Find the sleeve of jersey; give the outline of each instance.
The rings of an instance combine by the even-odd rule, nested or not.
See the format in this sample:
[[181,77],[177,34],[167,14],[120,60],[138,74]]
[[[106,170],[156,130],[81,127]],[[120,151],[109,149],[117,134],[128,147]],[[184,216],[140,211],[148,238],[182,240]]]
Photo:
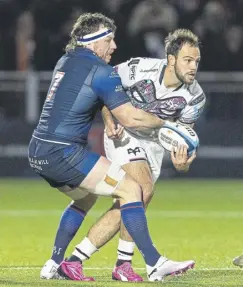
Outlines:
[[206,99],[205,95],[202,90],[201,93],[199,95],[194,97],[186,106],[183,110],[179,119],[180,122],[186,124],[191,124],[195,123],[202,113],[204,109],[206,101]]
[[124,89],[122,85],[121,80],[117,72],[117,69],[110,67],[112,66],[108,66],[106,67],[99,67],[96,72],[93,79],[92,84],[93,89],[109,110],[111,110],[130,101],[130,100]]

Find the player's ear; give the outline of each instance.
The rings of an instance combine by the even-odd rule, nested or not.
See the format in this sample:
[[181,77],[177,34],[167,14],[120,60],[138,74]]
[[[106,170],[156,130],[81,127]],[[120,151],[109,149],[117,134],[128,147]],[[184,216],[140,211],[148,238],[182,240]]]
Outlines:
[[176,61],[175,56],[173,55],[168,55],[168,62],[170,66],[174,66]]

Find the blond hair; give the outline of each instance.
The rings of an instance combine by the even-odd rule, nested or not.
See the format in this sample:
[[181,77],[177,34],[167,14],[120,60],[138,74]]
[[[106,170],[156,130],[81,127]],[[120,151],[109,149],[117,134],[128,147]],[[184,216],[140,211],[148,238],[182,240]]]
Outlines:
[[100,26],[104,26],[106,28],[111,29],[115,34],[116,28],[116,27],[113,20],[100,13],[84,13],[86,14],[81,14],[77,20],[74,24],[70,35],[71,38],[65,49],[66,51],[67,52],[74,49],[78,46],[77,41],[80,37],[96,32],[100,29]]

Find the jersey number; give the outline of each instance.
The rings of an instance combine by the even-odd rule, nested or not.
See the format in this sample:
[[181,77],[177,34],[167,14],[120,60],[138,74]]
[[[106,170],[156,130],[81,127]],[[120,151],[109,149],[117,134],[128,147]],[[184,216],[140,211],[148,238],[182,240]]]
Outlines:
[[58,72],[60,71],[56,72],[53,82],[49,90],[49,92],[47,96],[46,100],[49,101],[53,98],[52,97],[55,93],[59,85],[65,74],[64,72]]

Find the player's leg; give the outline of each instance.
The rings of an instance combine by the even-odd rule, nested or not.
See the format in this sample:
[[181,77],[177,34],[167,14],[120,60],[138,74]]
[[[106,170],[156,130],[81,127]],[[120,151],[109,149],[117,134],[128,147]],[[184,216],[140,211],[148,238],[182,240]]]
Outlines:
[[[161,146],[156,143],[149,141],[144,140],[140,140],[137,144],[146,152],[146,155],[150,168],[148,166],[145,161],[133,161],[123,166],[124,170],[130,175],[141,185],[143,189],[144,201],[145,209],[150,201],[153,195],[153,182],[156,182],[160,174],[164,152],[164,150]],[[117,280],[132,281],[139,280],[132,268],[129,262],[132,258],[134,248],[134,244],[122,223],[121,228],[119,243],[118,248],[118,259],[117,264],[119,266],[115,268],[113,272],[113,278]],[[177,262],[170,260],[168,260],[164,270],[166,270],[167,274],[175,273],[181,271],[178,269],[182,268],[181,272],[182,271],[186,271],[185,265],[192,267],[190,261],[186,262]],[[122,276],[122,279],[120,275],[128,274],[128,276]],[[117,154],[115,158],[120,158]],[[124,264],[123,266],[124,261],[129,261]],[[150,169],[153,173],[151,175]],[[109,150],[112,150],[111,146]],[[123,154],[123,159],[125,156]],[[124,271],[129,270],[126,272]]]
[[[92,207],[95,203],[97,199],[97,195],[87,193],[87,195],[84,191],[84,198],[80,199],[76,201],[72,201],[67,207],[62,214],[58,229],[56,234],[51,257],[44,265],[40,273],[40,279],[55,279],[56,271],[60,263],[63,261],[66,250],[69,244],[73,238],[80,227],[87,213]],[[70,187],[67,186],[63,188],[59,188],[63,191],[66,190],[66,191],[71,191]]]
[[[116,200],[111,209],[109,210],[102,216],[99,219],[90,229],[87,236],[77,247],[82,253],[81,258],[82,262],[91,257],[94,252],[99,249],[110,240],[113,238],[116,233],[120,230],[121,218],[120,209],[120,205],[119,200]],[[119,274],[122,272],[123,276],[121,279],[124,281],[142,281],[142,278],[134,272],[131,266],[131,262],[134,249],[134,243],[124,227],[123,226],[121,237],[120,235],[118,250],[119,248],[118,258],[116,266],[114,269],[113,275],[114,279],[119,280]],[[148,165],[146,161],[134,161],[130,163],[123,166],[123,168],[128,174],[131,173],[130,175],[134,174],[137,178],[143,190],[143,196],[145,207],[151,199],[153,191],[153,183],[151,179],[150,171]]]
[[[131,263],[132,265],[132,258],[134,254],[135,244],[132,238],[127,231],[122,221],[121,224],[119,242],[117,252],[118,256],[115,267],[112,273],[112,277],[114,280],[129,281],[142,281],[142,277],[137,274],[133,269]],[[143,194],[143,202],[145,209],[146,209],[153,195],[153,181],[151,173],[147,161],[144,160],[140,161],[133,161],[127,164],[123,165],[123,169],[136,181],[139,183],[142,188]]]
[[[112,140],[107,137],[105,133],[104,138],[104,145],[107,158],[111,161],[114,161],[121,165],[126,172],[136,181],[139,183],[142,188],[144,205],[147,206],[148,202],[151,200],[153,191],[153,182],[151,173],[147,161],[147,157],[145,151],[141,146],[140,141],[125,131],[124,131],[122,140]],[[120,237],[118,247],[118,259],[112,275],[113,279],[125,281],[142,281],[142,277],[135,273],[132,267],[131,263],[135,245],[131,237],[126,230],[123,223],[121,221]],[[103,233],[109,236],[104,236],[97,243],[97,237],[96,235],[101,228],[106,222],[110,222],[109,218],[116,218],[120,217],[119,203],[118,201],[115,206],[101,218],[99,222],[89,231],[88,238],[97,245],[100,246],[106,242],[101,242],[101,240],[112,238],[110,237],[114,235],[114,230],[111,229],[111,225],[107,226],[107,230],[103,231]],[[123,277],[119,275],[123,273]]]
[[[136,179],[142,187],[143,193],[144,204],[147,205],[148,197],[150,201],[152,194],[152,184],[151,176],[146,159],[146,155],[138,140],[130,135],[126,131],[124,136],[122,142],[110,140],[105,134],[104,141],[105,149],[107,156],[110,160],[114,159],[123,166],[127,173]],[[53,271],[57,265],[63,260],[66,249],[69,243],[73,238],[82,222],[83,218],[79,211],[80,206],[74,209],[73,207],[70,213],[70,207],[68,206],[61,219],[58,231],[56,237],[52,256],[51,260],[48,260],[41,271],[41,278],[51,278],[53,275]],[[90,257],[95,251],[111,239],[118,231],[120,227],[120,209],[119,202],[117,202],[91,229],[88,236],[81,243],[79,247],[86,256],[83,257],[83,261]],[[134,244],[126,231],[119,241],[117,266],[130,261],[134,250]],[[137,280],[139,276],[132,276]],[[76,224],[72,223],[74,217]],[[125,240],[127,235],[129,240]],[[124,226],[121,230],[125,231]],[[135,172],[139,170],[142,172]]]
[[[124,131],[122,140],[113,140],[109,139],[105,134],[104,137],[104,144],[106,155],[111,161],[115,161],[120,164],[121,164],[123,168],[133,179],[139,183],[142,188],[143,194],[143,201],[145,208],[152,198],[153,190],[153,180],[148,161],[147,155],[145,150],[141,144],[141,140],[139,140],[130,134],[126,131]],[[136,281],[140,281],[142,278],[134,272],[131,266],[132,257],[134,252],[135,245],[130,236],[124,227],[124,223],[121,223],[120,235],[118,247],[118,259],[112,275],[113,279],[120,280]],[[92,229],[89,235],[91,238],[95,239],[95,232],[92,236]],[[120,273],[124,274],[128,274],[128,276],[119,276]],[[103,220],[108,217],[110,213],[107,213]],[[125,272],[123,271],[127,270],[130,272]],[[124,270],[120,270],[124,268]]]
[[[163,277],[168,274],[168,260],[161,256],[153,244],[149,234],[145,213],[142,200],[141,189],[139,185],[118,166],[110,163],[106,158],[100,157],[98,161],[93,166],[80,185],[81,188],[96,194],[106,196],[112,196],[120,199],[121,216],[124,224],[127,230],[132,237],[144,258],[146,265],[149,278],[151,281],[158,280],[162,280]],[[79,275],[82,269],[80,259],[82,252],[76,248],[72,255],[66,261],[62,262],[58,269],[59,275],[72,280],[87,280]],[[193,264],[195,262],[183,262],[183,264],[179,263],[177,267],[181,272],[183,265],[187,269],[189,264]],[[73,193],[71,198],[78,199],[79,193]],[[81,173],[87,172],[85,167],[85,170],[81,168]]]
[[[114,140],[108,139],[106,135],[104,137],[104,145],[107,158],[111,161],[117,164],[122,166],[123,170],[133,178],[141,186],[143,194],[142,196],[144,201],[145,207],[152,198],[153,190],[153,180],[151,174],[150,169],[147,162],[147,157],[145,151],[141,146],[139,141],[130,135],[125,131],[122,140]],[[119,201],[116,201],[112,208],[105,213],[99,220],[89,231],[88,236],[95,245],[99,248],[105,244],[109,240],[114,236],[120,227],[120,206]],[[131,242],[131,237],[127,234],[128,237]],[[103,236],[98,236],[99,233]]]
[[[146,199],[152,192],[152,187],[151,178],[146,160],[146,155],[144,151],[140,146],[138,140],[132,137],[126,132],[122,142],[118,141],[114,142],[105,136],[105,140],[104,144],[106,153],[111,162],[114,158],[117,163],[123,166],[127,172],[132,174],[133,170],[138,170],[141,169],[141,178],[135,171],[136,175],[134,175],[142,187],[144,193],[143,196]],[[51,279],[53,276],[53,271],[56,267],[63,260],[65,252],[70,242],[75,235],[83,220],[82,214],[86,213],[80,206],[75,208],[72,205],[67,207],[61,219],[59,227],[56,235],[53,253],[51,259],[47,261],[41,271],[41,278],[46,279]],[[120,227],[120,209],[119,202],[115,206],[108,211],[95,225],[90,231],[91,241],[86,237],[79,247],[87,257],[83,256],[83,261],[90,257],[97,249],[93,247],[96,246],[98,249],[111,239],[118,231]],[[120,254],[123,252],[125,254],[134,249],[134,245],[129,235],[129,240],[125,242],[122,237],[119,242]],[[121,260],[117,263],[121,265]],[[133,277],[137,279],[138,275]],[[131,164],[131,168],[129,168],[130,162]],[[70,191],[69,187],[66,191]],[[151,183],[148,186],[147,182]]]
[[[96,154],[88,152],[86,146],[77,145],[65,147],[59,146],[54,148],[52,145],[39,143],[38,141],[32,141],[30,145],[29,154],[30,161],[34,161],[33,169],[54,187],[59,187],[67,185],[74,189],[80,184],[81,189],[76,189],[77,193],[73,192],[66,192],[73,200],[77,200],[83,197],[83,189],[87,190],[95,194],[111,196],[119,198],[121,202],[121,215],[126,228],[131,235],[144,256],[148,271],[157,270],[156,272],[152,272],[156,278],[161,279],[165,272],[158,266],[154,262],[160,263],[161,257],[153,245],[149,235],[141,197],[141,191],[140,187],[131,177],[127,176],[123,170],[116,165],[112,164],[104,158]],[[90,278],[83,278],[80,261],[73,262],[71,257],[61,269],[64,273],[69,271],[71,278],[77,280],[90,280]],[[79,258],[74,253],[72,257]],[[134,217],[136,220],[134,225]]]
[[[121,209],[121,216],[126,228],[133,238],[136,244],[143,255],[147,266],[154,267],[161,257],[153,244],[150,237],[142,201],[141,189],[139,185],[118,166],[110,163],[107,159],[101,156],[89,172],[80,185],[81,188],[96,194],[116,197],[120,199]],[[75,280],[82,280],[79,276],[78,270],[80,267],[80,258],[81,254],[79,250],[76,248],[71,257],[60,265],[59,270],[59,275]],[[72,193],[72,198],[78,199],[79,193]],[[84,171],[81,167],[81,172],[85,172]],[[74,273],[73,270],[77,270]]]
[[[127,142],[129,144],[117,144],[115,149],[113,142],[105,137],[105,148],[108,158],[117,160],[119,163],[130,162],[123,165],[123,169],[137,181],[142,187],[145,207],[148,204],[152,197],[153,193],[153,181],[156,181],[160,173],[160,169],[162,162],[164,150],[155,143],[147,142],[140,142],[130,137],[128,141],[125,136],[123,139],[123,143]],[[119,206],[119,202],[117,201],[110,210],[103,215],[95,225],[93,225],[89,232],[87,237],[80,243],[79,248],[85,253],[87,249],[89,252],[88,256],[92,256],[91,250],[95,251],[94,246],[98,248],[102,246],[115,235],[120,223],[119,217],[120,215]],[[124,227],[121,232],[121,236],[118,247],[119,253],[119,258],[117,262],[118,268],[115,268],[113,274],[113,278],[117,280],[130,281],[140,281],[141,277],[132,270],[130,263],[134,249],[134,244]],[[168,273],[178,272],[178,267],[184,268],[186,262],[176,262],[169,260],[167,266],[170,264],[170,268],[166,267]],[[136,154],[126,151],[137,150],[140,148],[140,152]],[[147,157],[150,167],[149,169],[147,162],[141,159]],[[121,279],[120,273],[124,274]],[[152,176],[151,178],[150,168],[152,171]],[[143,152],[146,151],[147,155]]]

